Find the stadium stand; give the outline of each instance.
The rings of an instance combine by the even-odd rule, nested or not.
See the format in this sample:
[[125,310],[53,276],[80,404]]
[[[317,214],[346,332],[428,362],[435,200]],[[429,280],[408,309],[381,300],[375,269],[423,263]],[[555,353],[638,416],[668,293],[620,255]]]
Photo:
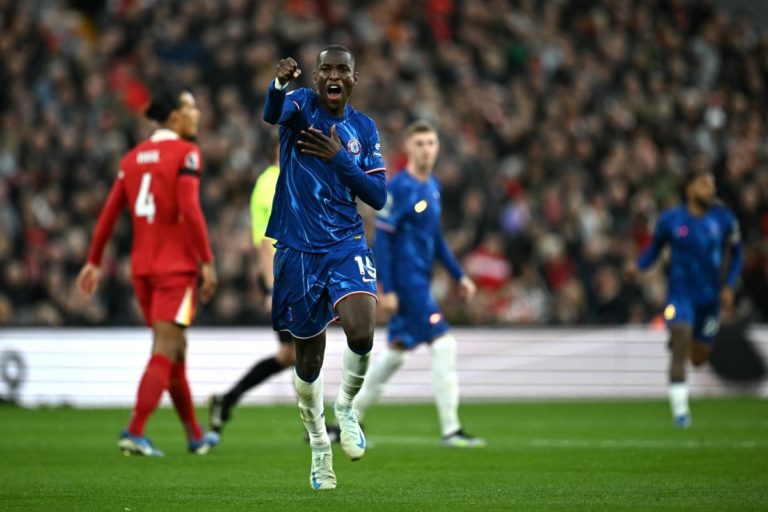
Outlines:
[[[435,288],[452,322],[475,324],[614,324],[650,322],[661,309],[664,293],[661,272],[639,285],[626,280],[620,269],[647,241],[657,212],[675,202],[680,179],[691,166],[714,171],[722,198],[738,213],[745,241],[746,265],[738,297],[738,315],[768,322],[768,175],[767,162],[768,38],[747,15],[728,13],[711,2],[671,0],[535,2],[531,0],[466,2],[447,0],[364,2],[205,0],[77,2],[0,0],[0,326],[139,325],[130,285],[128,259],[107,255],[105,271],[112,276],[96,302],[87,304],[75,293],[74,278],[84,259],[90,233],[122,153],[152,129],[139,115],[152,86],[169,77],[193,89],[206,121],[199,138],[205,165],[202,199],[212,236],[221,283],[219,297],[199,314],[202,325],[247,325],[268,322],[249,236],[247,201],[257,171],[265,167],[268,126],[259,120],[265,89],[281,56],[293,55],[305,70],[300,84],[310,85],[315,52],[331,41],[348,46],[358,55],[360,80],[352,103],[377,118],[390,172],[403,163],[398,134],[413,117],[427,118],[440,127],[443,146],[437,174],[443,185],[446,232],[453,247],[482,287],[479,297],[467,310],[442,273]],[[130,225],[123,219],[112,242],[125,254]]]

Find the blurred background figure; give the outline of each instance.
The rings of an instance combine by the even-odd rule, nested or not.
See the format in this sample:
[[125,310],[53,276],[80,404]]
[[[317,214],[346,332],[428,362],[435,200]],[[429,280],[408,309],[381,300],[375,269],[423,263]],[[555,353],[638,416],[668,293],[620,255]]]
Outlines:
[[700,366],[708,360],[718,333],[722,314],[731,314],[734,303],[734,289],[743,268],[743,251],[739,224],[732,212],[717,201],[714,176],[706,170],[694,170],[686,177],[682,205],[664,211],[657,222],[651,242],[635,263],[628,264],[627,273],[631,276],[648,269],[659,259],[664,249],[669,247],[669,255],[667,259],[668,293],[664,315],[669,331],[669,347],[671,354],[669,370],[669,398],[675,424],[686,429],[691,424],[686,377],[687,359],[695,366]]
[[[199,200],[202,163],[199,147],[194,142],[200,122],[200,113],[192,93],[177,86],[164,86],[155,90],[145,116],[159,125],[149,138],[130,150],[116,167],[116,175],[106,203],[99,216],[86,260],[76,280],[77,287],[86,300],[90,300],[98,289],[102,275],[101,265],[105,247],[113,232],[116,221],[125,209],[129,209],[133,233],[130,252],[133,286],[145,323],[152,331],[151,355],[139,384],[135,403],[128,426],[120,435],[118,445],[124,455],[159,456],[163,455],[144,434],[145,424],[158,407],[165,390],[169,393],[188,440],[190,453],[205,454],[220,441],[217,433],[204,433],[197,420],[186,371],[187,347],[186,330],[193,322],[198,301],[198,281],[200,281],[199,302],[207,304],[215,293],[218,283],[206,226]],[[62,288],[53,286],[52,292]]]
[[407,359],[408,353],[423,344],[429,345],[432,358],[433,389],[444,446],[459,448],[484,447],[486,442],[467,433],[459,420],[459,393],[457,343],[443,314],[430,292],[433,266],[439,262],[448,272],[465,300],[471,301],[478,287],[466,274],[448,247],[442,232],[442,212],[440,186],[433,174],[439,151],[439,141],[436,128],[426,121],[417,120],[406,127],[403,137],[407,155],[405,167],[387,184],[388,194],[387,203],[376,219],[376,246],[377,278],[382,290],[379,304],[389,316],[387,348],[374,360],[363,386],[352,404],[362,418],[368,409],[379,400],[386,384]]

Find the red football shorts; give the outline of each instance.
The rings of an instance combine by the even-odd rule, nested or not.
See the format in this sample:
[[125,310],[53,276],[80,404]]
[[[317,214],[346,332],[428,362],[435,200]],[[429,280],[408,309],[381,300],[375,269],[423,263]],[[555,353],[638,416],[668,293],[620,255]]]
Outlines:
[[196,309],[196,291],[198,279],[197,274],[190,273],[188,274],[177,274],[146,276],[134,276],[133,282],[136,295],[147,325],[151,326],[157,321],[168,321],[185,327],[189,326],[194,318]]

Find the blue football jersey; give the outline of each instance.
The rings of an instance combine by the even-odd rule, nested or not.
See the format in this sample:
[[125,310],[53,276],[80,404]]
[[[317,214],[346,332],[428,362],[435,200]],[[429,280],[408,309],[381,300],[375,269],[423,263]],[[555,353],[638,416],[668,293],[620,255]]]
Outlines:
[[[718,205],[712,207],[701,217],[692,216],[685,204],[663,212],[658,220],[651,243],[638,260],[638,267],[642,270],[650,267],[657,258],[665,245],[670,246],[670,257],[668,273],[668,297],[686,297],[696,304],[717,303],[723,283],[734,286],[741,271],[743,261],[738,220],[728,208]],[[726,250],[730,248],[731,252],[728,270],[725,276],[723,266]]]
[[441,228],[441,203],[440,188],[436,179],[431,176],[424,182],[418,180],[404,170],[389,182],[387,203],[376,218],[377,236],[374,253],[377,262],[378,278],[385,292],[394,291],[399,295],[410,294],[415,290],[428,294],[432,273],[432,268],[436,259],[442,262],[454,279],[459,280],[464,274],[446,243]]
[[[328,252],[345,243],[364,243],[363,222],[357,211],[356,196],[379,209],[386,199],[385,171],[377,128],[372,119],[348,106],[343,117],[334,118],[320,106],[318,94],[307,87],[287,92],[275,88],[273,82],[269,88],[263,116],[267,122],[280,124],[280,170],[266,235],[292,248],[307,252]],[[300,132],[312,128],[320,130],[328,137],[332,125],[336,125],[336,132],[344,147],[330,163],[316,157],[302,154],[297,146]]]

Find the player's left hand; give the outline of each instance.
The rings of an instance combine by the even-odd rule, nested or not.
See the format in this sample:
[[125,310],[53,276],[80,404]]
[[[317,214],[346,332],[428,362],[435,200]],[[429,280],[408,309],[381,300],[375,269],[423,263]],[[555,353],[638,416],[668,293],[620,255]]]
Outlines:
[[201,303],[206,304],[212,299],[216,292],[218,285],[218,280],[216,271],[213,262],[209,263],[204,263],[201,267],[201,271],[202,283],[200,289],[200,299]]
[[321,130],[311,128],[300,132],[300,139],[298,143],[301,153],[314,156],[328,162],[343,148],[341,141],[336,132],[336,126],[332,125],[330,131],[330,137],[325,135]]
[[101,271],[99,267],[91,263],[87,263],[81,270],[76,280],[76,284],[81,293],[88,299],[92,297],[96,290],[100,281],[101,275]]
[[460,288],[460,292],[465,301],[470,301],[474,296],[476,294],[477,288],[474,282],[467,276],[463,276],[459,282]]
[[727,314],[732,312],[734,304],[734,292],[730,287],[726,287],[721,290],[720,298],[722,311]]

